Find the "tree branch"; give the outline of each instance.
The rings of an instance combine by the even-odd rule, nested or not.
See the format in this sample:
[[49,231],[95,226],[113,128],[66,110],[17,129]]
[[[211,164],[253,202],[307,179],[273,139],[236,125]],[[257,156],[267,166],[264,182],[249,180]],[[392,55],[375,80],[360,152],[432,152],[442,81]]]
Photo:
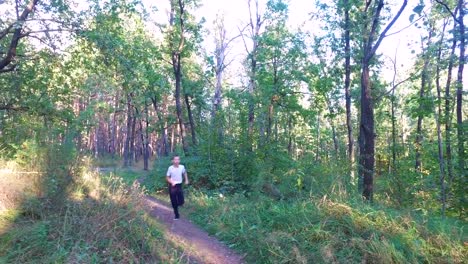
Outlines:
[[26,7],[15,24],[18,24],[15,29],[11,40],[10,43],[6,56],[0,60],[0,70],[2,70],[11,63],[16,55],[16,49],[21,38],[21,33],[23,26],[23,24],[26,19],[31,12],[32,12],[38,1],[39,0],[31,0],[31,1]]
[[377,41],[371,51],[371,56],[373,56],[377,50],[383,40],[386,36],[386,35],[389,30],[395,23],[401,15],[405,8],[406,8],[408,1],[409,0],[404,0],[404,1],[398,12],[393,18],[391,21],[382,32],[379,37]]
[[454,9],[457,11],[453,12],[452,12],[448,5],[444,2],[440,0],[434,0],[438,3],[444,7],[449,13],[458,24],[460,24],[460,22],[457,17],[456,13],[457,13],[458,8]]

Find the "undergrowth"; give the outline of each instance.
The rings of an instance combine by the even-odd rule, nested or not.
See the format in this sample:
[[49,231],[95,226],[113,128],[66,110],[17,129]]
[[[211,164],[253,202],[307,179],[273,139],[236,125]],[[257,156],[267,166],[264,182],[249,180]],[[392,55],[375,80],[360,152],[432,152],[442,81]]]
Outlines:
[[201,192],[192,197],[191,218],[210,233],[222,239],[232,247],[247,253],[246,260],[251,263],[466,263],[468,255],[463,223],[435,218],[423,218],[419,216],[368,205],[361,202],[337,202],[325,197],[321,199],[312,197],[305,199],[284,200],[278,201],[260,195],[247,198],[242,195],[225,196],[221,194],[209,196]]
[[141,201],[142,189],[128,184],[121,178],[111,174],[103,175],[83,165],[82,169],[73,171],[78,175],[73,175],[73,184],[67,187],[62,201],[58,204],[55,199],[44,196],[33,196],[25,197],[19,206],[0,212],[0,263],[153,263],[157,262],[170,263],[178,263],[185,260],[181,248],[167,240],[160,225],[144,213]]

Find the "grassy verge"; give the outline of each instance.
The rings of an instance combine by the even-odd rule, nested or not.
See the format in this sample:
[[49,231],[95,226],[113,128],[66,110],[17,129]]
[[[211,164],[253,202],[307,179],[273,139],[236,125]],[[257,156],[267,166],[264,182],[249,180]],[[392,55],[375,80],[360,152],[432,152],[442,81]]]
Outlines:
[[106,176],[90,171],[85,170],[70,189],[62,202],[58,204],[50,200],[37,197],[30,197],[22,202],[19,207],[3,210],[0,214],[0,263],[176,263],[186,261],[181,250],[174,244],[167,240],[159,224],[147,216],[142,209],[141,199],[142,191],[138,188],[131,188],[123,179],[110,174]]
[[247,254],[247,261],[253,263],[466,263],[468,256],[463,228],[465,224],[452,221],[444,221],[434,218],[421,218],[399,212],[379,209],[363,204],[352,204],[335,202],[326,198],[319,200],[312,198],[304,200],[286,201],[276,201],[263,197],[249,198],[239,195],[228,197],[220,195],[210,197],[201,193],[192,198],[191,218],[210,233],[222,239],[232,247]]

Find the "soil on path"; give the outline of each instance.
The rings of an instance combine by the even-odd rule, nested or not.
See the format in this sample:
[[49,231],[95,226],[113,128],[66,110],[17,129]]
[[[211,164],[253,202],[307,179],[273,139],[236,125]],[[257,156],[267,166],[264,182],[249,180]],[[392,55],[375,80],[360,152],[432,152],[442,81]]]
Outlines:
[[[174,218],[172,207],[166,203],[156,198],[149,195],[144,196],[145,209],[149,215],[161,223],[167,228],[164,231],[166,236],[172,241],[180,245],[186,255],[190,263],[223,264],[239,264],[244,263],[242,256],[230,249],[224,244],[215,238],[208,235],[208,233],[202,230],[188,220],[183,218],[176,220]],[[141,183],[143,179],[139,179],[138,182]]]

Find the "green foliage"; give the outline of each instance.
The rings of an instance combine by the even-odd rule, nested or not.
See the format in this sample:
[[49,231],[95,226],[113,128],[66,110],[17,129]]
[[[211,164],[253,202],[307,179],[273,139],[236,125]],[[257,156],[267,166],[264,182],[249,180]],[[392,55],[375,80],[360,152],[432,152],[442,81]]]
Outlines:
[[462,243],[466,239],[462,223],[424,217],[366,205],[359,202],[336,202],[325,197],[321,199],[314,198],[284,201],[274,201],[263,196],[247,198],[241,195],[222,195],[208,196],[198,193],[193,199],[197,210],[192,213],[192,218],[212,234],[224,240],[231,246],[247,253],[247,261],[254,263],[326,263],[330,262],[345,263],[360,263],[364,262],[381,263],[419,263],[423,262],[444,263],[463,263],[468,253]]

